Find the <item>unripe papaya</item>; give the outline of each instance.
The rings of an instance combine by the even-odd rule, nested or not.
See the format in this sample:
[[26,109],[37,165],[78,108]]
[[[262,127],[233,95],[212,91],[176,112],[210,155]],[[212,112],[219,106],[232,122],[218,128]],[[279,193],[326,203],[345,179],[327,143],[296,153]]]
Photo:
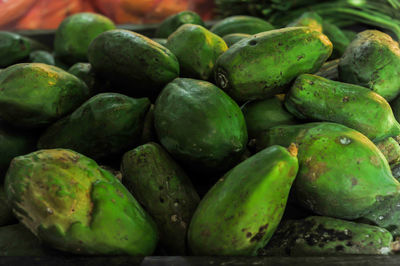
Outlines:
[[262,19],[257,17],[247,16],[239,15],[241,16],[234,16],[228,17],[214,24],[210,31],[222,37],[229,34],[236,33],[241,33],[253,35],[262,32],[273,30],[274,28],[270,23]]
[[176,14],[172,15],[164,20],[159,26],[156,31],[155,33],[155,37],[158,38],[168,38],[170,34],[171,34],[175,31],[181,26],[185,24],[194,24],[202,26],[205,26],[203,21],[200,16],[196,13],[195,12],[186,10]]
[[227,45],[223,39],[217,35],[209,31],[205,28],[201,26],[192,24],[185,24],[180,27],[172,34],[168,38],[166,46],[178,59],[180,67],[180,72],[182,77],[195,78],[204,80],[208,80],[213,70],[217,58],[228,49]]
[[161,146],[155,143],[149,143],[138,147],[124,154],[121,166],[121,170],[123,174],[123,183],[127,188],[142,205],[145,209],[154,219],[159,228],[161,245],[167,251],[168,255],[182,255],[186,254],[186,244],[187,230],[192,216],[200,200],[198,195],[189,178],[176,162],[175,162]]
[[63,116],[73,111],[89,97],[89,91],[85,83],[76,77],[57,67],[39,63],[29,63],[25,64],[17,64],[9,67],[0,73],[0,103],[2,107],[0,110],[0,117],[7,122],[19,127],[39,127],[46,126]]
[[391,253],[392,249],[392,235],[385,229],[375,226],[352,222],[328,217],[318,216],[312,216],[302,220],[287,220],[280,224],[276,232],[271,239],[271,240],[264,249],[260,251],[258,255],[302,256],[325,255],[360,254],[370,254],[387,255]]
[[399,44],[387,34],[376,30],[367,30],[358,34],[356,38],[351,42],[341,58],[339,66],[339,75],[340,81],[360,85],[370,89],[380,95],[388,101],[393,100],[400,92],[400,70],[398,66],[400,63],[400,51]]
[[323,28],[323,33],[329,38],[333,45],[333,51],[331,56],[331,60],[332,59],[340,58],[343,54],[350,43],[352,39],[349,39],[341,29],[335,25],[330,23],[326,21],[325,20],[322,24]]
[[95,159],[109,157],[126,151],[134,147],[140,143],[145,115],[150,106],[150,101],[146,98],[135,99],[118,93],[102,93],[94,96],[84,103],[71,114],[53,124],[43,133],[39,139],[38,144],[38,149],[57,148],[66,148],[74,150]]
[[223,39],[227,45],[229,47],[230,47],[234,44],[243,39],[251,37],[253,35],[241,33],[233,33],[224,36]]
[[334,60],[328,61],[324,63],[321,67],[315,74],[315,75],[328,79],[336,81],[338,81],[339,77],[338,76],[338,67],[340,59],[336,59]]
[[400,145],[394,138],[390,137],[379,142],[375,143],[378,148],[382,153],[384,155],[388,162],[391,166],[400,162]]
[[298,77],[285,98],[285,106],[289,112],[301,119],[309,119],[334,122],[342,124],[359,131],[372,140],[379,141],[392,136],[396,136],[400,134],[400,125],[396,120],[389,104],[385,99],[376,93],[366,88],[356,85],[338,82],[319,77],[315,75],[303,74]]
[[43,150],[14,158],[6,175],[5,184],[6,195],[16,217],[33,233],[46,244],[60,250],[80,254],[111,255],[127,255],[140,256],[151,255],[156,246],[158,237],[156,226],[151,218],[118,179],[107,171],[102,169],[91,159],[73,151],[62,149],[54,149],[52,150]]
[[323,28],[322,23],[323,23],[322,19],[317,13],[313,12],[305,12],[298,18],[292,22],[287,25],[287,27],[308,27],[316,31],[322,32]]
[[192,79],[178,78],[165,87],[156,100],[154,114],[154,121],[156,132],[161,143],[172,156],[189,166],[198,170],[211,171],[224,171],[230,168],[237,163],[240,157],[245,150],[248,138],[245,120],[239,107],[231,98],[220,89],[211,83]]
[[92,67],[90,63],[77,63],[73,65],[68,69],[68,72],[74,75],[84,81],[88,88],[89,88],[90,94],[92,96],[99,93],[109,91],[111,86],[109,81],[107,80],[102,79],[97,75],[96,74]]
[[194,255],[226,255],[231,256],[242,255],[247,256],[256,255],[258,249],[264,247],[276,229],[282,217],[291,186],[296,176],[298,169],[298,164],[295,147],[291,147],[290,151],[280,146],[273,146],[259,152],[227,172],[209,191],[201,201],[190,223],[188,235],[188,245]]
[[257,150],[273,145],[287,145],[293,142],[298,145],[298,156],[300,168],[294,186],[293,196],[296,203],[320,215],[328,216],[345,219],[356,219],[362,217],[375,210],[380,208],[384,203],[399,196],[400,192],[400,183],[393,177],[387,160],[375,145],[367,137],[356,131],[340,124],[323,122],[319,123],[311,123],[300,125],[291,125],[274,127],[259,135],[256,141]]
[[43,63],[49,65],[55,65],[55,60],[53,55],[47,51],[41,50],[36,50],[38,51],[34,51],[29,54],[29,62],[36,63]]
[[125,30],[112,30],[103,33],[93,40],[88,50],[88,58],[94,70],[102,76],[107,78],[117,83],[130,88],[130,93],[135,95],[146,96],[153,93],[158,93],[160,89],[179,75],[179,64],[177,59],[174,54],[165,47],[146,37],[137,33]]
[[262,100],[251,101],[245,104],[242,108],[246,122],[249,138],[254,138],[260,133],[272,127],[280,125],[285,125],[296,124],[300,122],[295,117],[285,109],[282,101],[277,97],[273,97],[273,98]]
[[215,79],[220,88],[227,92],[231,97],[237,101],[244,101],[256,99],[264,99],[283,92],[293,79],[299,75],[305,73],[313,73],[318,70],[331,54],[332,50],[332,44],[326,36],[319,32],[306,27],[291,27],[269,31],[254,35],[250,38],[242,40],[237,43],[218,58],[215,69]]

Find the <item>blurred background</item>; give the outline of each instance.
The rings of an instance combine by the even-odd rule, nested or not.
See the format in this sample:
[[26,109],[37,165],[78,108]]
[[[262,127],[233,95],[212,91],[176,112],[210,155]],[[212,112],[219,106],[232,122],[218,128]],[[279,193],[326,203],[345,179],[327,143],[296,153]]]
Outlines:
[[94,12],[103,14],[109,17],[117,24],[146,24],[157,23],[169,16],[175,13],[185,10],[193,10],[200,14],[204,20],[211,20],[214,7],[214,0],[0,0],[0,29],[4,30],[51,29],[56,29],[63,19],[72,14],[82,12]]

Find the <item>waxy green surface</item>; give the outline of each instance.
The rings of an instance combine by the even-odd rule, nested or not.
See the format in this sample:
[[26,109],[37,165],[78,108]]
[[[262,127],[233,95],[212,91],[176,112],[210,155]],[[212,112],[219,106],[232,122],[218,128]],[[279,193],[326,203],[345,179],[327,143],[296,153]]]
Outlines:
[[185,24],[194,24],[202,26],[205,26],[203,21],[200,16],[196,13],[195,12],[186,10],[176,14],[172,15],[164,20],[159,26],[156,31],[155,33],[155,37],[158,38],[168,38],[170,34],[171,34],[175,31],[181,26]]
[[191,251],[194,255],[222,255],[235,256],[239,255],[246,256],[256,255],[258,249],[264,247],[275,231],[283,214],[291,186],[296,176],[298,169],[298,161],[296,156],[283,147],[279,146],[273,146],[259,152],[236,166],[224,175],[208,192],[201,201],[191,221],[188,234],[188,244]]
[[389,103],[382,97],[376,93],[366,88],[356,85],[338,82],[330,80],[315,75],[305,74],[298,77],[291,88],[285,99],[285,106],[289,112],[301,119],[309,119],[334,122],[342,124],[359,131],[372,140],[377,141],[382,140],[388,137],[400,135],[400,124],[396,121]]
[[61,149],[53,149],[51,150],[42,150],[14,158],[6,175],[5,186],[7,198],[18,220],[22,223],[43,242],[52,247],[64,251],[80,254],[105,255],[135,255],[140,256],[151,255],[156,246],[158,238],[157,229],[152,219],[116,177],[109,172],[99,167],[96,162],[91,159],[71,150]]
[[240,15],[242,16],[232,16],[221,20],[215,24],[213,26],[210,30],[214,33],[222,37],[229,34],[236,33],[242,33],[251,35],[275,29],[270,23],[258,17],[246,16]]

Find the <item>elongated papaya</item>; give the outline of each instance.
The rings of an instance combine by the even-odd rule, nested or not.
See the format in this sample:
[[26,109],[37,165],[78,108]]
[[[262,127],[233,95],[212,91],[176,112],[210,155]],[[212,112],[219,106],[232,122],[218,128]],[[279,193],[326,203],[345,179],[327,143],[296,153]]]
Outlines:
[[264,99],[283,92],[294,78],[303,73],[313,73],[318,70],[331,54],[332,50],[332,44],[327,37],[320,32],[311,29],[307,27],[290,27],[281,29],[264,32],[238,42],[218,58],[215,69],[215,79],[219,87],[228,93],[231,97],[237,101],[244,101],[256,99]]
[[375,145],[367,137],[352,129],[336,123],[320,122],[322,123],[311,123],[300,125],[291,125],[273,127],[259,136],[256,141],[257,150],[262,149],[271,145],[287,145],[293,142],[297,144],[299,152],[298,156],[300,168],[294,185],[293,196],[296,203],[320,215],[328,216],[345,219],[356,219],[362,217],[383,206],[387,202],[398,197],[400,193],[400,183],[393,177],[387,160]]
[[288,150],[280,146],[273,146],[259,152],[227,172],[209,191],[201,201],[190,223],[188,235],[188,245],[193,254],[198,255],[256,255],[257,250],[265,246],[276,229],[282,217],[291,186],[298,170],[297,152],[296,147],[292,146]]
[[169,255],[182,255],[186,254],[186,241],[187,231],[192,216],[200,200],[198,195],[189,178],[181,168],[160,145],[153,143],[148,143],[132,150],[124,154],[121,165],[121,169],[123,176],[123,183],[153,218],[159,228],[161,245],[167,251]]
[[382,140],[388,137],[400,135],[400,125],[396,120],[390,106],[383,97],[368,89],[360,86],[333,81],[313,75],[305,74],[298,77],[285,98],[285,107],[298,118],[319,120],[340,123],[349,127],[357,130],[365,135],[372,140],[377,141]]

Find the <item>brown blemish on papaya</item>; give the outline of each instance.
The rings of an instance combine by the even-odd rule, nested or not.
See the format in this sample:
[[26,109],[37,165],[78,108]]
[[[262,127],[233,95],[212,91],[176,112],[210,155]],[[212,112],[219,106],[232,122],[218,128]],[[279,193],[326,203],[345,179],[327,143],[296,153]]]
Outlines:
[[206,229],[201,232],[201,236],[205,237],[209,237],[211,234],[209,230],[207,229]]
[[308,170],[305,175],[306,175],[307,178],[312,182],[316,181],[320,176],[327,172],[327,170],[328,170],[325,162],[312,162],[311,157],[310,160],[306,160],[306,163]]
[[260,227],[258,231],[250,240],[250,242],[260,241],[263,237],[264,236],[269,225],[270,224],[265,224],[265,225]]
[[371,164],[375,166],[378,166],[379,168],[380,164],[379,160],[377,156],[371,156],[369,159]]

